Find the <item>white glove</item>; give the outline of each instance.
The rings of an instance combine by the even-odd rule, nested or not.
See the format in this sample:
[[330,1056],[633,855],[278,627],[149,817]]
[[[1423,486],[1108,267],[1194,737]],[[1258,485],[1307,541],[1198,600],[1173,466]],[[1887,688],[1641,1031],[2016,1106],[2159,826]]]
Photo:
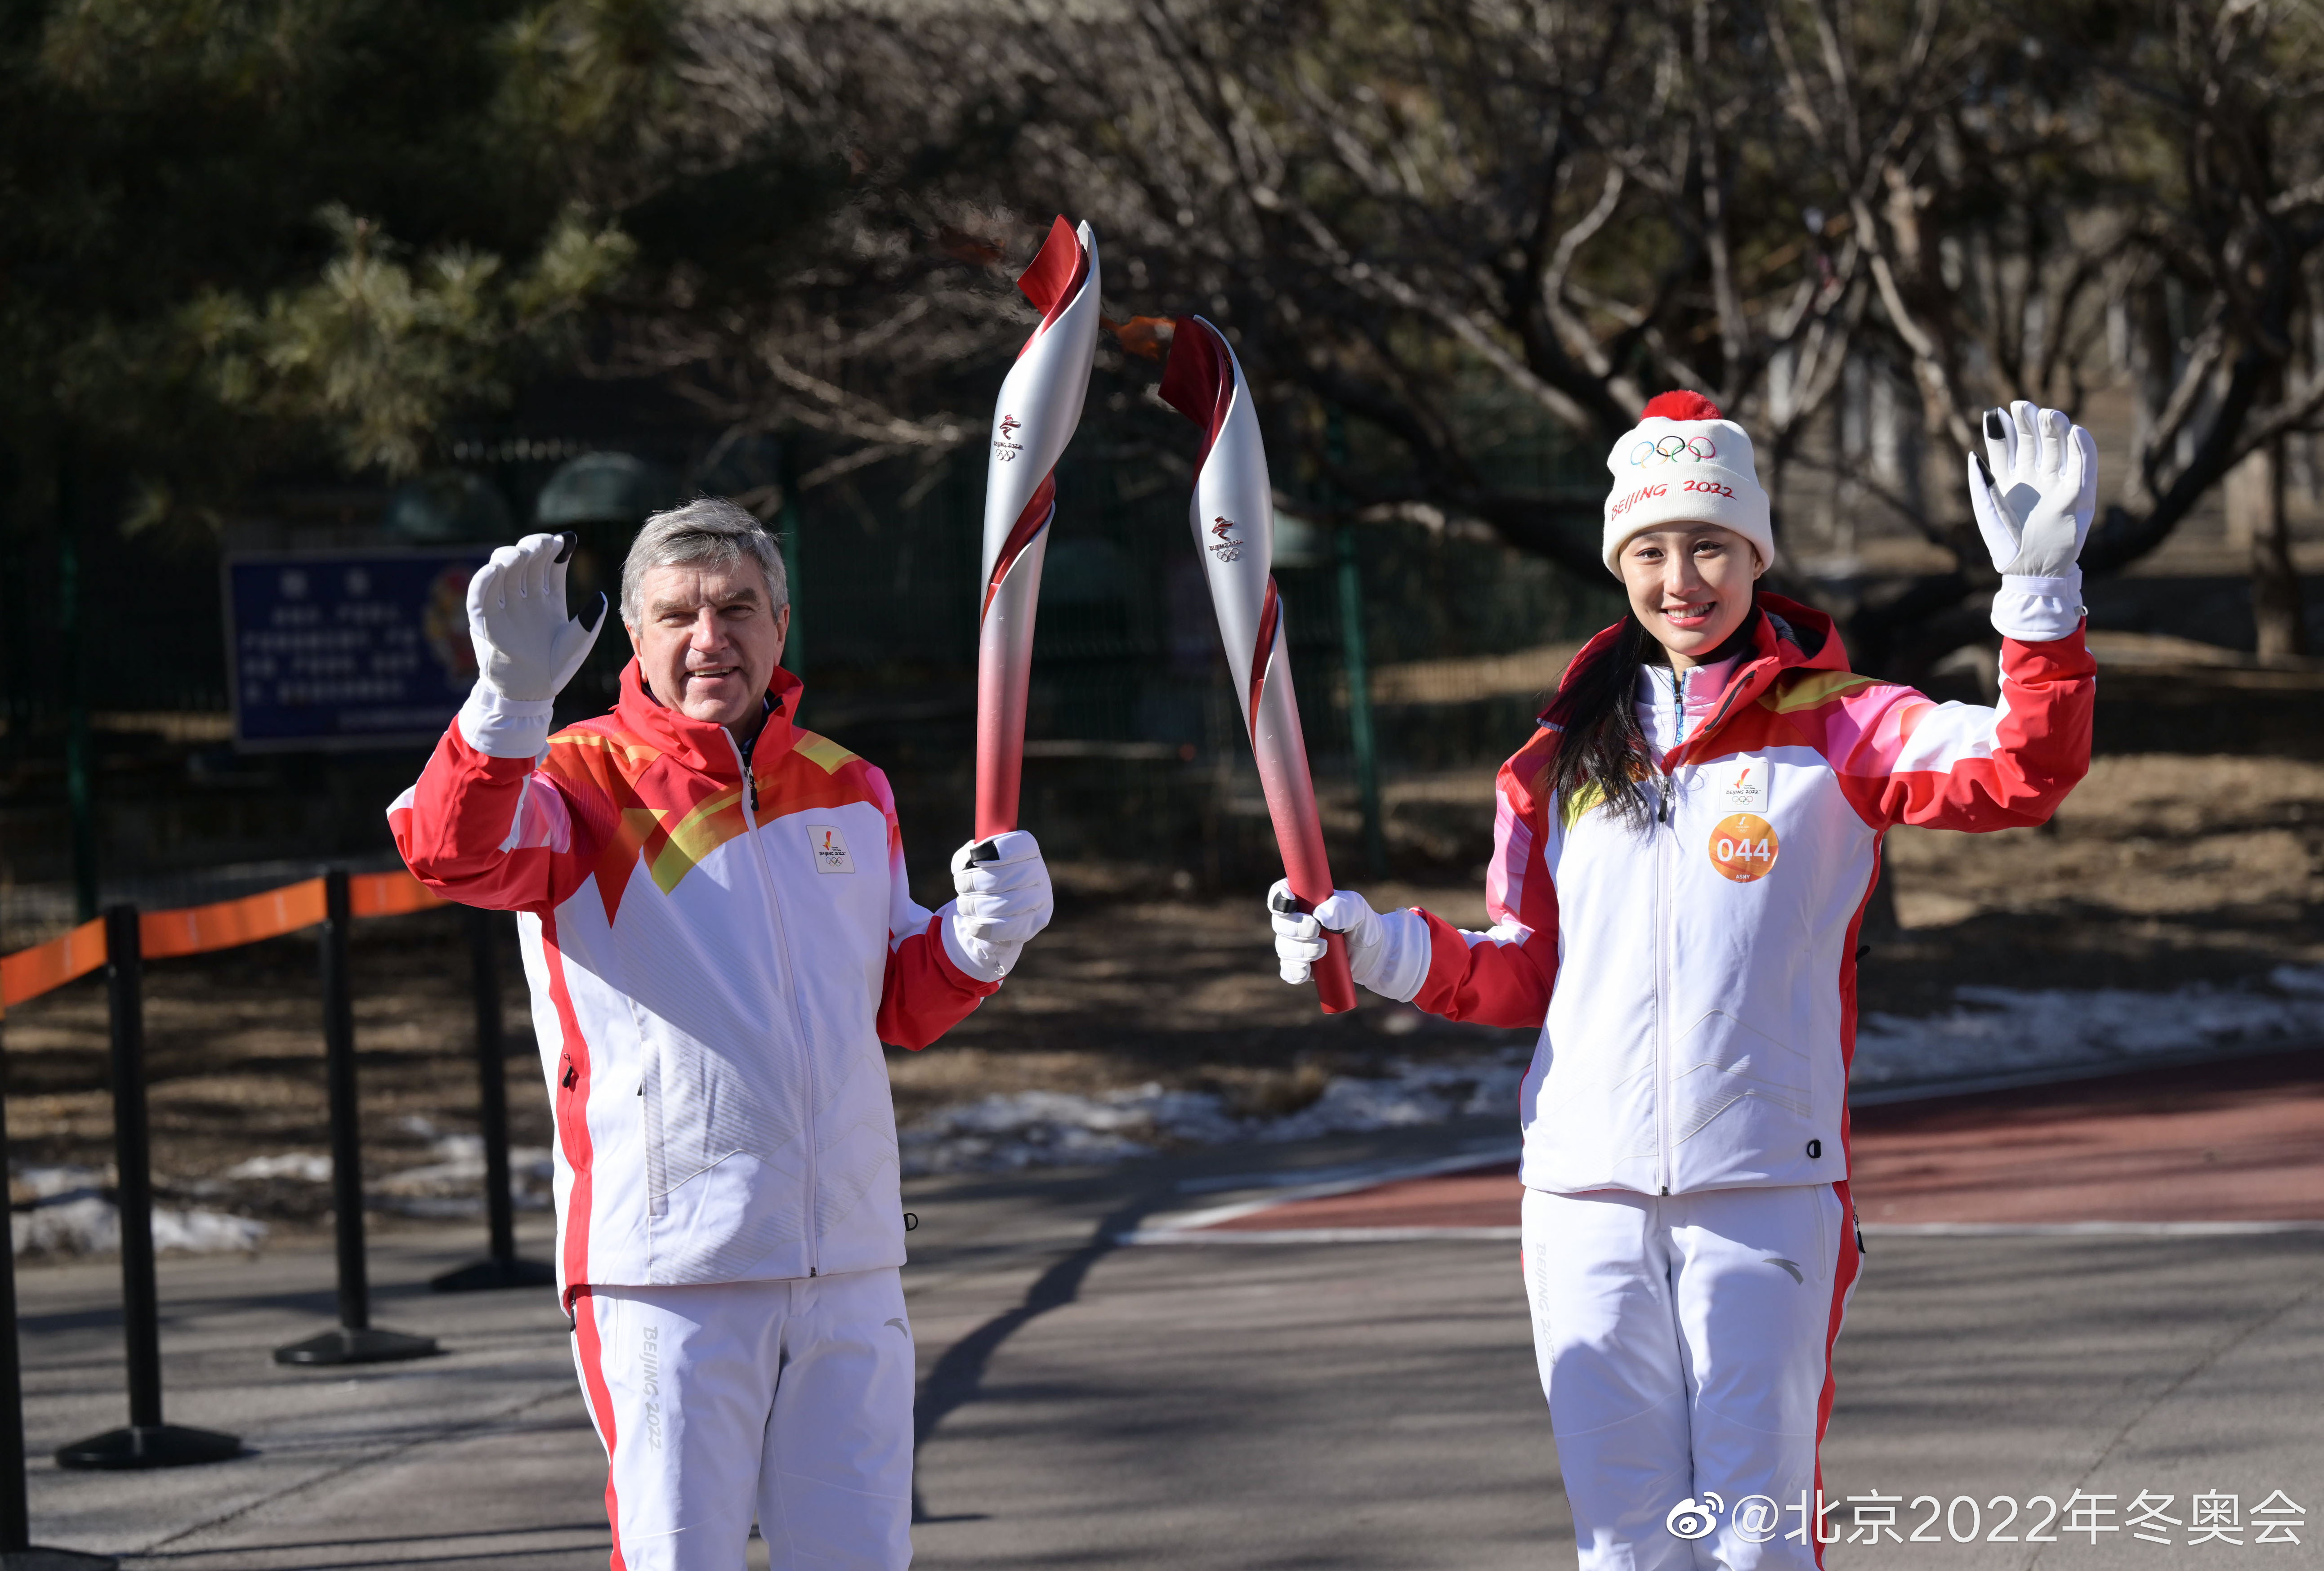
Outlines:
[[2077,562],[2094,519],[2098,482],[2097,453],[2092,436],[2061,412],[2019,400],[2005,409],[1987,410],[1984,422],[1986,455],[1971,454],[1967,466],[1972,513],[2004,583],[1994,604],[1994,624],[2005,636],[2042,642],[2070,635],[2081,619],[2081,573]]
[[1269,890],[1268,901],[1281,978],[1287,983],[1308,983],[1312,966],[1328,952],[1323,930],[1340,932],[1346,937],[1351,977],[1357,983],[1383,997],[1406,1002],[1417,993],[1426,975],[1431,951],[1425,922],[1413,910],[1376,913],[1360,893],[1337,889],[1309,914],[1302,912],[1286,879],[1280,879]]
[[546,703],[553,699],[586,659],[605,621],[604,595],[595,628],[567,616],[566,586],[570,540],[559,535],[536,532],[512,547],[500,547],[471,580],[467,595],[468,623],[482,683],[519,703]]
[[967,842],[955,852],[950,863],[956,894],[944,928],[949,953],[962,969],[983,981],[999,981],[1013,968],[1026,942],[1047,927],[1054,912],[1051,881],[1035,836],[1026,831],[1010,831],[985,840]]

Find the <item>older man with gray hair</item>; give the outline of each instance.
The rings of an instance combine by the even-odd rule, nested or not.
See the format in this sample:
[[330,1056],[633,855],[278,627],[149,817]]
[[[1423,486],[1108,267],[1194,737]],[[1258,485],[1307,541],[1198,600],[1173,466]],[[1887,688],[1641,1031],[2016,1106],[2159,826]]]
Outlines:
[[755,1513],[773,1566],[889,1571],[908,1565],[915,1359],[899,1271],[906,1256],[893,1116],[881,1043],[923,1048],[992,993],[1052,912],[1048,878],[1032,836],[1018,831],[963,847],[953,861],[956,900],[933,914],[911,901],[892,793],[881,771],[796,722],[801,682],[778,666],[791,612],[782,560],[757,519],[730,502],[704,498],[648,519],[624,565],[620,611],[634,650],[613,712],[549,736],[552,703],[602,629],[567,616],[564,538],[538,534],[496,552],[470,584],[467,607],[481,677],[419,780],[389,811],[398,846],[415,876],[448,899],[517,914],[554,1117],[558,1276],[585,1400],[606,1451],[615,1571],[735,1571]]

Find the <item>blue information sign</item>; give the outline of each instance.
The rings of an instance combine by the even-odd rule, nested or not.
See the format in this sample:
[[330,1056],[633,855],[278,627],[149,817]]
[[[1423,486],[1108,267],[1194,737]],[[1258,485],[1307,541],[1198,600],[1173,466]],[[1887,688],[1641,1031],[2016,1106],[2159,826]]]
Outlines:
[[244,750],[374,748],[433,741],[447,728],[475,680],[476,666],[466,621],[466,584],[491,551],[481,546],[409,552],[272,554],[232,557],[226,569],[235,742]]

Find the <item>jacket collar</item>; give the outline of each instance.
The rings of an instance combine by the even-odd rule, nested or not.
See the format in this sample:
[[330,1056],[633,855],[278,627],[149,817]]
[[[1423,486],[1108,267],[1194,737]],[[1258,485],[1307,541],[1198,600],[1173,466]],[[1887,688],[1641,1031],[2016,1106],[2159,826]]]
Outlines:
[[[695,772],[739,782],[738,750],[723,725],[694,720],[663,703],[647,689],[638,661],[633,657],[622,672],[614,713],[622,728]],[[803,684],[798,676],[778,666],[767,691],[771,706],[753,749],[754,759],[770,759],[791,749],[799,736],[795,719]]]

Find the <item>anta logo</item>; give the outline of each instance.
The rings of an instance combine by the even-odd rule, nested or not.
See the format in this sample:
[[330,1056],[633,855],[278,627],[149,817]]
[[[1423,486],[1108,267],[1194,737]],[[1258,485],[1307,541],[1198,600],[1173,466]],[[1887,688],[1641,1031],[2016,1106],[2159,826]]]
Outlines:
[[1222,516],[1215,518],[1210,531],[1214,537],[1208,548],[1222,563],[1231,563],[1239,559],[1242,545],[1229,533],[1235,526],[1231,520]]
[[826,825],[807,825],[806,831],[811,857],[819,874],[853,874],[854,870],[850,851],[839,828]]

